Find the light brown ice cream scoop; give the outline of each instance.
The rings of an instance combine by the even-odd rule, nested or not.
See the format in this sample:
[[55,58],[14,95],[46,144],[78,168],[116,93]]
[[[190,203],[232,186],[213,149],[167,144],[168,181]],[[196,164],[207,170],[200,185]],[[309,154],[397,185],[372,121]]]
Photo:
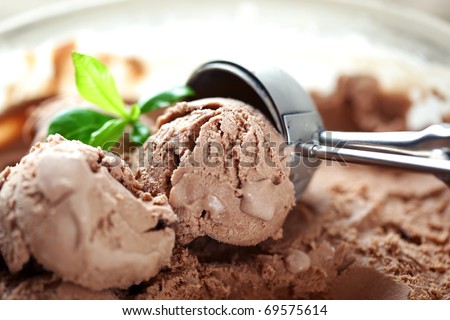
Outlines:
[[294,203],[294,186],[289,177],[289,170],[286,165],[288,159],[277,149],[282,146],[284,140],[271,124],[256,110],[245,103],[235,100],[217,98],[178,103],[158,119],[159,131],[154,134],[146,145],[147,162],[141,178],[148,191],[165,193],[169,197],[169,201],[180,221],[174,226],[180,243],[187,243],[200,236],[207,235],[222,242],[238,245],[254,245],[270,237],[277,237],[281,235],[281,227],[287,214]]
[[0,174],[0,251],[10,271],[18,273],[32,257],[46,269],[52,271],[64,279],[94,290],[110,288],[125,288],[148,279],[157,274],[160,268],[169,263],[175,239],[174,231],[166,227],[160,227],[162,223],[173,223],[176,219],[164,195],[145,202],[135,196],[140,194],[150,199],[149,195],[143,194],[129,168],[119,159],[107,155],[102,151],[75,141],[69,141],[57,135],[48,137],[48,143],[39,143],[14,167],[9,167]]

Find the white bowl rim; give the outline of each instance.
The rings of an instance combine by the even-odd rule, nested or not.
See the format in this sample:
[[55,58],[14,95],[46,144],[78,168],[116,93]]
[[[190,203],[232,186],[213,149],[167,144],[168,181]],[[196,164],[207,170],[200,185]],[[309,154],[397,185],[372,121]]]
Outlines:
[[[406,25],[414,25],[415,29],[424,28],[431,34],[441,39],[446,39],[450,38],[450,23],[438,17],[400,4],[375,1],[343,0],[300,0],[304,2],[314,3],[321,2],[325,5],[339,5],[350,8],[356,8],[362,10],[367,10],[373,13],[377,13],[384,15],[388,15],[391,20],[397,20],[401,21]],[[70,0],[61,2],[57,1],[15,15],[0,21],[0,36],[7,33],[16,31],[21,28],[41,23],[53,18],[69,15],[82,13],[84,11],[100,7],[113,5],[117,3],[130,2],[134,0]]]

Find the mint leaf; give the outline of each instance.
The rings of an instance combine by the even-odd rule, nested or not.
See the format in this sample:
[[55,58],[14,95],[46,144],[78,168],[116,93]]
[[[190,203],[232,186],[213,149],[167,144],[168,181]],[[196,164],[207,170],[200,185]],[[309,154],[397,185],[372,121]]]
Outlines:
[[127,124],[127,121],[123,119],[114,119],[107,122],[100,128],[96,131],[91,134],[91,138],[89,144],[95,147],[100,147],[105,150],[108,150],[115,145],[115,144],[120,138]]
[[51,122],[48,129],[48,135],[55,134],[59,134],[69,140],[78,140],[88,145],[91,137],[91,134],[99,129],[107,122],[115,118],[89,109],[75,108],[77,109],[68,109],[58,113],[54,117]]
[[138,105],[137,104],[133,104],[130,109],[129,116],[131,122],[136,122],[138,120],[141,113],[141,111]]
[[120,117],[120,119],[88,109],[70,109],[57,114],[49,125],[48,134],[58,133],[71,140],[79,140],[84,143],[108,150],[119,140],[127,125],[132,126],[131,141],[143,145],[150,135],[150,129],[138,120],[142,113],[149,112],[162,107],[170,105],[177,101],[194,95],[194,91],[186,86],[180,86],[156,95],[141,106],[133,104],[128,111],[118,92],[112,75],[108,68],[98,60],[90,56],[73,52],[72,57],[75,70],[76,84],[80,95],[86,100],[96,105],[106,111]]
[[185,86],[179,86],[167,91],[165,91],[151,98],[143,104],[141,106],[141,113],[147,113],[162,107],[168,106],[174,103],[187,97],[195,95],[194,91],[189,87]]
[[78,53],[73,52],[72,57],[75,70],[76,85],[81,96],[86,100],[98,106],[104,110],[120,116],[127,119],[127,114],[124,103],[118,92],[112,75],[108,68],[98,60],[92,57]]
[[150,135],[150,131],[148,127],[146,125],[139,121],[137,121],[134,125],[131,134],[130,139],[131,137],[131,141],[138,145],[144,145],[144,144]]

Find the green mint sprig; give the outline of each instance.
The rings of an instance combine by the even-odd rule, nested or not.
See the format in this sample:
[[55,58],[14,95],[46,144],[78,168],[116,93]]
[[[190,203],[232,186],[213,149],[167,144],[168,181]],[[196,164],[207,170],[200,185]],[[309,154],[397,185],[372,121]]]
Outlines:
[[90,109],[76,108],[65,110],[55,115],[48,128],[48,135],[57,133],[71,140],[78,140],[86,144],[107,149],[111,148],[120,138],[127,127],[131,127],[131,141],[141,146],[151,134],[149,128],[139,120],[141,115],[172,104],[187,97],[194,96],[194,91],[186,86],[180,86],[161,93],[140,104],[134,104],[127,107],[118,92],[113,76],[106,66],[98,60],[90,56],[73,52],[72,57],[75,73],[76,83],[79,94],[85,99],[105,111],[106,113],[98,112]]

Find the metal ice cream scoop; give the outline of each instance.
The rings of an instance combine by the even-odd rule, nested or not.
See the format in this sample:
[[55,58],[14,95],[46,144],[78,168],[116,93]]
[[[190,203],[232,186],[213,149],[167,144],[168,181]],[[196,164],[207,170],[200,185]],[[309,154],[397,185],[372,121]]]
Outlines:
[[446,182],[450,184],[450,125],[446,124],[433,125],[421,131],[369,133],[365,132],[342,132],[325,130],[321,118],[313,101],[303,88],[287,73],[277,68],[269,68],[251,71],[236,63],[225,61],[213,61],[200,66],[191,76],[187,83],[196,91],[196,98],[219,97],[233,98],[246,102],[263,112],[283,135],[288,143],[295,146],[293,157],[300,164],[292,168],[292,178],[296,188],[296,196],[299,197],[322,159],[353,163],[384,165],[434,174]]

